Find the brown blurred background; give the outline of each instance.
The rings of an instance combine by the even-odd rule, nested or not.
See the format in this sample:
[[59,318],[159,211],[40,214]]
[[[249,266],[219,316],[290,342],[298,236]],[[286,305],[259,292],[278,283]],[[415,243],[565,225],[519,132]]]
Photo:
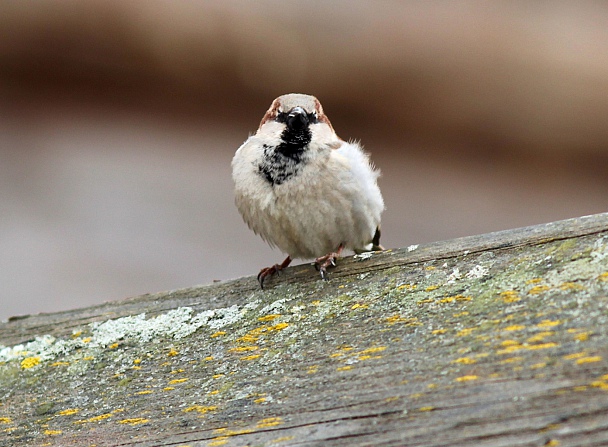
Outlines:
[[361,140],[383,172],[381,183],[387,205],[383,223],[384,244],[392,248],[608,211],[608,2],[513,1],[503,2],[307,1],[87,1],[67,0],[60,2],[2,2],[0,10],[0,319],[19,314],[55,311],[148,292],[183,287],[250,274],[283,258],[248,230],[233,205],[230,161],[236,148],[253,132],[274,97],[291,91],[317,95],[340,137]]

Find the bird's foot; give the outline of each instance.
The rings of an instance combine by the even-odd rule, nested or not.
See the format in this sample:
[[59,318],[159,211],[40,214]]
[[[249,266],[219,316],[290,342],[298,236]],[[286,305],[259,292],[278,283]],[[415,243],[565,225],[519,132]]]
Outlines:
[[275,274],[278,274],[291,263],[291,258],[288,256],[280,265],[276,264],[270,267],[262,268],[258,275],[257,279],[262,290],[264,287],[264,282],[266,278]]
[[344,248],[344,244],[340,244],[336,252],[333,252],[315,259],[315,266],[320,273],[322,279],[326,280],[328,279],[327,272],[327,268],[331,266],[336,266],[336,260],[340,257],[342,252]]

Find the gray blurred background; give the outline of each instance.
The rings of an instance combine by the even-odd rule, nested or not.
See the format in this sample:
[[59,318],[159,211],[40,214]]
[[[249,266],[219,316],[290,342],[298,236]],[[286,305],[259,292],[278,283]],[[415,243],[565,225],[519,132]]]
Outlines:
[[608,2],[487,1],[331,1],[93,1],[65,0],[61,2],[1,2],[0,7],[0,319],[19,314],[56,311],[129,296],[253,274],[284,258],[248,230],[233,205],[230,161],[236,149],[255,129],[274,97],[290,91],[317,95],[341,138],[360,139],[384,174],[380,182],[388,206],[383,219],[383,245],[398,247],[608,211]]

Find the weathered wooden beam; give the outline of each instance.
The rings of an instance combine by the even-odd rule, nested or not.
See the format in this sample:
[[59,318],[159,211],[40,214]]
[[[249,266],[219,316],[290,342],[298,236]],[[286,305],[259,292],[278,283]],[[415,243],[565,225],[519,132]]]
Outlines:
[[267,290],[260,291],[254,276],[200,287],[143,296],[71,311],[14,318],[0,325],[0,401],[0,445],[157,446],[328,445],[345,446],[384,445],[568,446],[608,444],[608,213],[543,225],[343,259],[325,283],[310,265],[297,266],[269,281]]

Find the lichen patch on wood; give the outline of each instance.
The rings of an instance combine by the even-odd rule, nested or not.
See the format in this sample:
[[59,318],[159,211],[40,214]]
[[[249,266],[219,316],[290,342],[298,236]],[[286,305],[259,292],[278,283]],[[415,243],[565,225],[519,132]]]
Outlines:
[[0,435],[11,445],[193,445],[429,445],[574,445],[577,439],[608,441],[605,425],[608,391],[608,214],[502,233],[341,260],[328,282],[318,280],[309,266],[290,268],[260,291],[253,277],[202,287],[139,297],[87,309],[18,319],[0,325],[0,401]]

